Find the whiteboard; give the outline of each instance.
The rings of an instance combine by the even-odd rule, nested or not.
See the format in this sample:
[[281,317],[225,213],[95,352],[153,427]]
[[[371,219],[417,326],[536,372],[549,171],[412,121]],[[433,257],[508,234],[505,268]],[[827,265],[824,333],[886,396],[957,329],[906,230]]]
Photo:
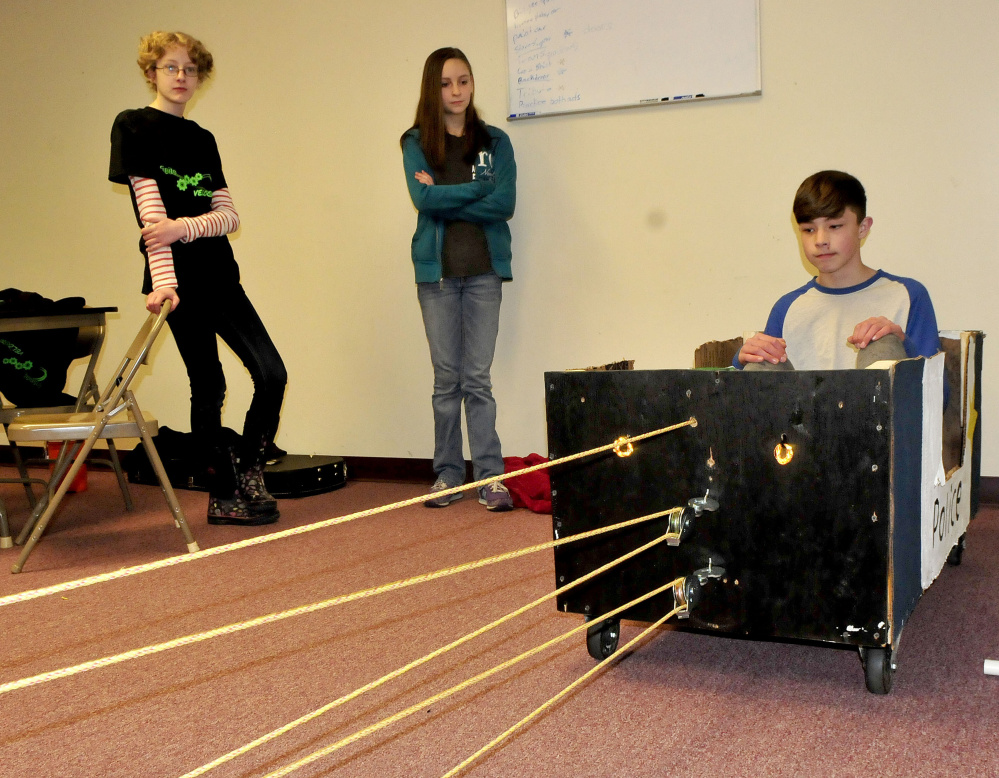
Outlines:
[[761,93],[759,26],[759,0],[506,0],[510,119],[620,107],[663,104]]

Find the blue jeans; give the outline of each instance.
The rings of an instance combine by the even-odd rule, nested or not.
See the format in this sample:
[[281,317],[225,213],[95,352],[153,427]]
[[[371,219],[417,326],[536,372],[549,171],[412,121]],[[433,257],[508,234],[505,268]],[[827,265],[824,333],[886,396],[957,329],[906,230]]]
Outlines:
[[450,485],[461,485],[465,479],[465,466],[460,418],[463,400],[475,481],[504,473],[500,441],[496,430],[496,404],[492,395],[490,372],[497,338],[502,290],[502,281],[494,272],[483,275],[443,279],[439,282],[416,284],[434,371],[433,405],[435,428],[434,472]]

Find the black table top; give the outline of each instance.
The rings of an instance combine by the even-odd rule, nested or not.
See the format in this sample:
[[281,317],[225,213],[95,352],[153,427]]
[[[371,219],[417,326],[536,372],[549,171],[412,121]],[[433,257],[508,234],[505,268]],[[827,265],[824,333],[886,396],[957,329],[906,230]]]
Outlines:
[[71,316],[81,314],[108,313],[117,312],[118,308],[113,306],[103,307],[99,307],[85,306],[85,307],[72,310],[50,310],[42,312],[28,313],[23,311],[9,310],[5,310],[0,306],[0,318],[4,319],[45,317],[56,316]]

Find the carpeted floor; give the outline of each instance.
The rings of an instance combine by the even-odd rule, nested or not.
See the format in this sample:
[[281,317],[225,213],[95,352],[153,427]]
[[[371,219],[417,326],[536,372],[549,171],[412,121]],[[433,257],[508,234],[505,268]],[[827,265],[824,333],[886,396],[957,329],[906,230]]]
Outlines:
[[[869,695],[854,651],[798,644],[753,642],[665,629],[467,770],[470,776],[999,776],[999,678],[983,675],[983,659],[999,659],[999,507],[983,507],[970,529],[963,565],[947,568],[923,597],[905,630],[892,694]],[[548,592],[555,583],[550,551],[0,695],[0,776],[180,776]],[[492,515],[470,497],[440,511],[417,506],[175,567],[0,608],[0,679],[3,683],[550,540],[550,517],[522,511]],[[594,666],[578,636],[294,773],[298,776],[440,776]],[[0,596],[177,555],[185,549],[157,488],[132,486],[137,511],[126,515],[111,476],[91,473],[88,492],[70,496],[20,576],[6,573],[18,550],[0,550]],[[580,619],[547,603],[493,632],[207,774],[215,776],[261,777],[577,625]],[[354,482],[331,494],[283,502],[280,524],[250,530],[205,525],[203,493],[179,493],[202,549],[423,494],[421,486]],[[20,487],[0,485],[16,533],[28,511]],[[622,644],[644,625],[624,622]]]

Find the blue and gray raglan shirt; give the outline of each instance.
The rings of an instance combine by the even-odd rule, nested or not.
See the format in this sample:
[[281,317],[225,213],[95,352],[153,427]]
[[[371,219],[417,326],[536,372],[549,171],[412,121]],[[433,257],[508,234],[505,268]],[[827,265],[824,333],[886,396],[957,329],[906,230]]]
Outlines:
[[[788,359],[799,370],[851,369],[855,367],[857,351],[847,340],[858,323],[875,316],[884,316],[899,325],[905,332],[904,346],[909,357],[929,357],[941,350],[934,309],[928,293],[922,284],[912,279],[893,275],[878,270],[873,277],[860,284],[845,288],[830,288],[818,285],[814,278],[802,287],[781,297],[771,311],[764,333],[785,340]],[[732,364],[742,367],[737,354]]]

